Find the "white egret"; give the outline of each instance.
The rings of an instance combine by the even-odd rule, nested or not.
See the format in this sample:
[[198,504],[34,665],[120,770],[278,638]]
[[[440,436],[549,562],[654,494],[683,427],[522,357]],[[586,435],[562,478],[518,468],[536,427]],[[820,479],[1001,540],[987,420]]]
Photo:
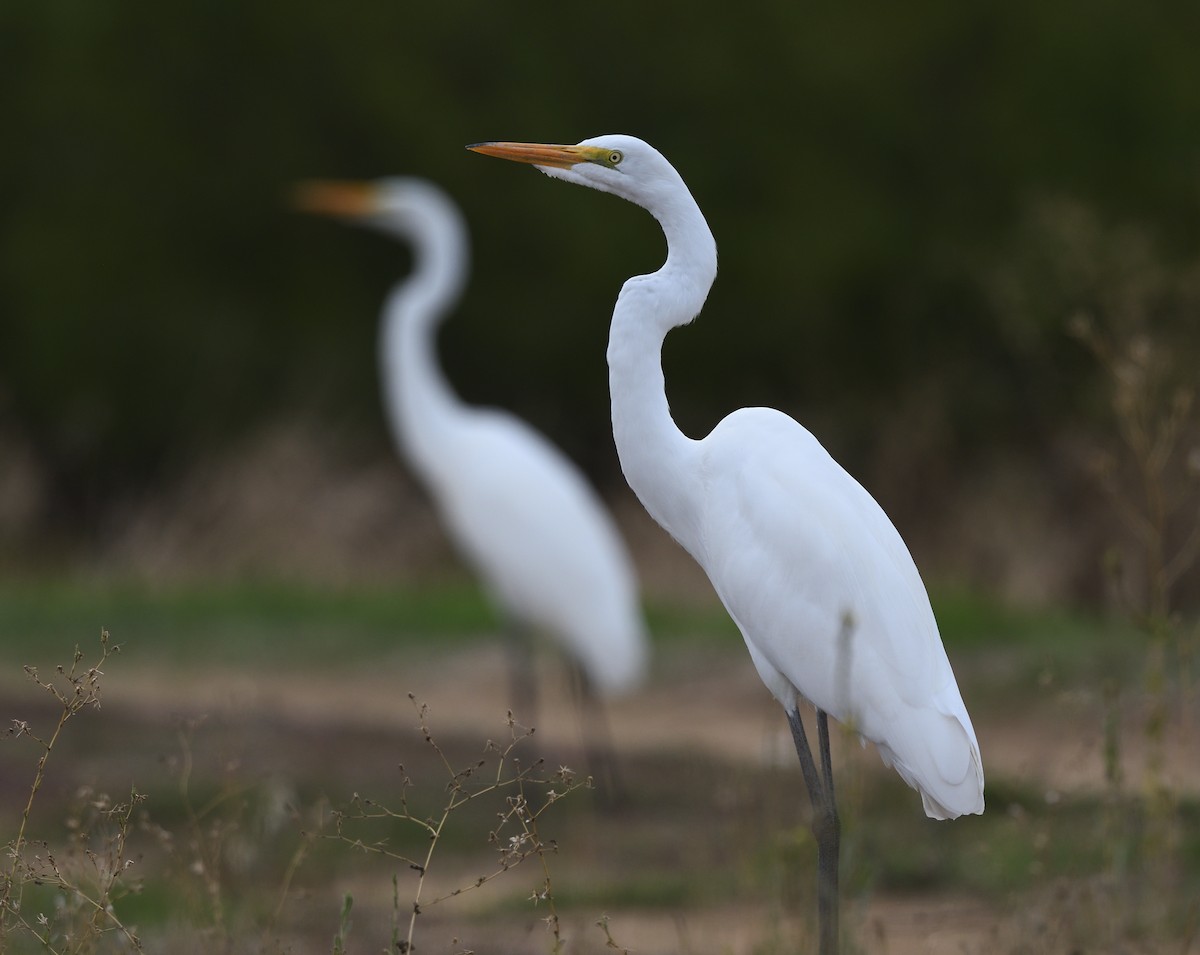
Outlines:
[[[430,492],[453,542],[481,579],[524,657],[514,665],[513,710],[531,720],[533,707],[527,630],[539,630],[558,638],[579,669],[583,707],[594,690],[605,696],[630,691],[644,679],[648,666],[648,644],[633,565],[608,512],[578,468],[544,436],[508,411],[464,405],[445,380],[436,358],[435,329],[461,292],[468,266],[467,230],[457,207],[436,185],[415,178],[394,178],[362,183],[314,181],[302,185],[296,201],[301,208],[365,224],[413,245],[414,272],[391,290],[382,314],[379,353],[386,410],[393,436],[405,460]],[[598,711],[591,716],[592,728],[604,736]]]
[[[671,418],[661,363],[661,348],[669,330],[691,322],[701,310],[717,272],[716,244],[705,218],[677,170],[656,150],[637,138],[612,134],[569,145],[492,142],[467,147],[483,154],[530,164],[549,176],[614,194],[645,208],[658,220],[667,240],[667,259],[656,273],[631,277],[622,287],[612,315],[608,352],[614,438],[624,474],[646,509],[701,565],[742,634],[758,674],[787,714],[813,806],[818,849],[821,952],[836,951],[839,824],[834,800],[826,714],[832,715],[875,744],[883,760],[920,792],[926,814],[940,820],[983,811],[983,771],[977,740],[944,649],[924,585],[900,535],[875,500],[791,417],[770,408],[743,408],[727,416],[705,437],[695,441],[682,433]],[[801,698],[816,707],[822,766],[818,774],[798,712]]]

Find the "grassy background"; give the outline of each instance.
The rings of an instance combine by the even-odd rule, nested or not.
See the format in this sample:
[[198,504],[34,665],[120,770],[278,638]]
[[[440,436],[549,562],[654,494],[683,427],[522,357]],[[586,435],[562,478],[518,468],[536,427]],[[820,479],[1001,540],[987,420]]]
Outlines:
[[[144,795],[128,845],[139,890],[116,901],[114,910],[156,950],[329,951],[345,892],[356,899],[347,951],[381,950],[396,910],[405,926],[416,886],[410,866],[331,838],[331,810],[349,808],[356,793],[398,810],[405,798],[417,819],[436,816],[446,797],[447,770],[423,739],[407,691],[441,700],[504,680],[489,611],[470,586],[457,582],[406,589],[317,589],[263,584],[165,589],[56,582],[6,587],[0,600],[0,669],[9,716],[45,725],[56,709],[19,671],[30,662],[46,675],[77,641],[90,658],[100,620],[124,649],[106,665],[104,706],[76,716],[51,755],[28,833],[68,854],[84,832],[99,853],[115,824],[87,806],[97,792],[121,801],[132,787]],[[869,752],[841,739],[837,759],[845,826],[844,873],[848,931],[857,951],[938,951],[939,937],[978,952],[1097,950],[1153,951],[1188,944],[1200,878],[1200,809],[1195,790],[1173,792],[1167,847],[1152,844],[1159,820],[1136,771],[1145,748],[1140,637],[1130,629],[1080,615],[1015,611],[955,591],[934,596],[949,650],[980,736],[988,771],[987,814],[942,825],[924,819],[915,796]],[[540,826],[558,850],[546,858],[556,912],[573,951],[604,951],[605,936],[593,922],[606,913],[618,943],[635,951],[784,951],[804,942],[811,914],[813,854],[805,801],[776,706],[762,692],[737,635],[717,607],[652,606],[657,665],[650,688],[615,708],[629,801],[608,813],[588,789],[548,806]],[[529,900],[545,876],[536,857],[478,890],[424,909],[416,934],[424,951],[550,951],[553,940],[539,921],[549,910]],[[506,805],[504,792],[480,798],[451,816],[429,874],[438,891],[471,884],[497,857],[487,838]],[[553,686],[559,672],[551,654],[539,667],[548,701],[544,731],[516,745],[526,767],[539,755],[580,768],[571,700]],[[482,743],[504,735],[502,705],[476,725],[451,718],[450,706],[431,702],[430,731],[453,768],[487,758]],[[3,832],[12,833],[34,772],[36,750],[19,738],[0,747]],[[677,709],[698,693],[715,729],[738,720],[746,732],[742,755],[688,742]],[[1106,784],[1102,762],[1056,780],[1055,759],[1075,761],[1081,739],[1102,746],[1107,721],[1119,724],[1123,784]],[[347,834],[416,858],[429,838],[411,819],[348,821]],[[55,911],[54,889],[30,887],[24,898],[29,911]],[[1013,736],[1019,749],[1048,753],[1048,762],[1013,760]],[[37,948],[16,937],[13,952]]]

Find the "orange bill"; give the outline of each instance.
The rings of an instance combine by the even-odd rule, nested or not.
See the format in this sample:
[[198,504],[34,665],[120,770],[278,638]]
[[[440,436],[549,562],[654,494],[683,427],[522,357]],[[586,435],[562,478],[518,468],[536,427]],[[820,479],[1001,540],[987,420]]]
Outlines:
[[485,155],[523,163],[560,168],[568,168],[582,162],[595,161],[598,156],[606,155],[606,150],[594,147],[563,145],[507,142],[485,142],[467,146],[468,149]]
[[298,183],[293,191],[292,204],[299,210],[311,213],[339,217],[354,218],[369,215],[376,210],[378,189],[374,184],[367,182],[320,180],[306,180]]

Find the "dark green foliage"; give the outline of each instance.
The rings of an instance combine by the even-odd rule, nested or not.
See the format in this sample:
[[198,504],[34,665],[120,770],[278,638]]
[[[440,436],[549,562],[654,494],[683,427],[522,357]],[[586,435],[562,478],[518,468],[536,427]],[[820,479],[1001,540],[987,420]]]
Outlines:
[[[1029,204],[1064,196],[1093,211],[1101,228],[1132,222],[1159,239],[1163,267],[1193,258],[1200,231],[1200,89],[1193,57],[1197,7],[1025,2],[985,8],[936,1],[877,8],[762,3],[733,18],[724,6],[613,4],[554,8],[505,4],[362,4],[353,8],[182,0],[167,13],[146,3],[16,2],[0,9],[0,106],[6,119],[0,257],[0,424],[32,443],[55,486],[48,509],[73,521],[93,519],[113,497],[160,478],[265,417],[295,413],[322,415],[384,440],[372,356],[378,301],[407,260],[391,243],[293,215],[285,200],[297,177],[414,174],[438,179],[461,201],[473,230],[477,263],[464,305],[443,336],[447,369],[468,400],[503,404],[533,419],[598,476],[614,477],[603,356],[608,313],[623,278],[658,266],[662,243],[649,217],[616,201],[540,181],[532,172],[487,164],[461,147],[489,137],[570,141],[605,132],[634,132],[661,147],[690,183],[718,236],[723,269],[702,323],[672,338],[665,358],[674,408],[684,428],[701,433],[735,404],[769,403],[801,415],[857,472],[870,469],[872,436],[927,404],[939,425],[928,455],[959,461],[989,447],[1034,449],[1078,413],[1088,364],[1062,327],[1090,290],[1038,286],[1040,263],[1025,260]],[[1002,265],[1029,294],[1037,313],[1008,314],[988,286]]]

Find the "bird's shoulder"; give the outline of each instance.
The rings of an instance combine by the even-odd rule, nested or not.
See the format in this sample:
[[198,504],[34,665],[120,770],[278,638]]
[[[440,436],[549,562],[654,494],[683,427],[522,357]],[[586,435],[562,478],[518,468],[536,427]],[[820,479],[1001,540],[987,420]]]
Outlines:
[[504,409],[484,406],[471,408],[460,421],[458,433],[452,440],[458,450],[445,456],[443,484],[451,494],[468,495],[475,506],[490,507],[514,514],[535,510],[539,513],[598,511],[600,507],[597,496],[581,470],[569,456],[540,431],[520,417]]
[[727,492],[739,488],[745,493],[757,495],[777,491],[792,497],[798,495],[789,511],[814,497],[845,492],[847,481],[856,484],[809,431],[785,413],[770,408],[753,407],[740,409],[725,417],[701,443],[701,470],[707,485],[714,489],[724,486]]
[[861,625],[873,629],[877,649],[898,669],[929,667],[930,660],[906,659],[918,644],[932,654],[941,645],[922,581],[908,549],[889,517],[865,488],[840,466],[809,431],[780,411],[751,408],[727,417],[709,436],[703,529],[708,570],[720,589],[723,580],[729,600],[754,606],[771,594],[790,594],[796,605],[824,615],[832,628],[845,612],[853,612]]
[[539,430],[517,415],[505,409],[491,406],[475,406],[467,409],[461,418],[454,441],[468,450],[473,460],[486,463],[488,467],[503,468],[520,468],[539,464],[546,467],[571,467],[564,454]]

